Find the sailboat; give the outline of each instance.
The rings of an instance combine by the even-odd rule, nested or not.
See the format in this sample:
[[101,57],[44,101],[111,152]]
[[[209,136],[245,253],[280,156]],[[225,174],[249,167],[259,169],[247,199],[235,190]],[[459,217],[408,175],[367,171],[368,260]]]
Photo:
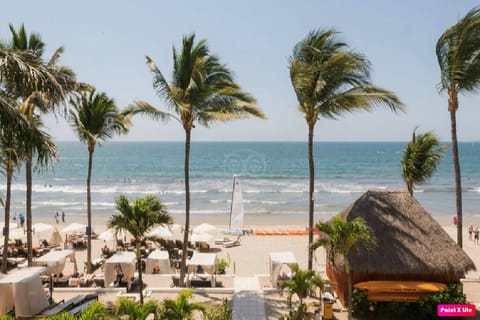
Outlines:
[[239,179],[235,176],[234,176],[232,192],[232,198],[230,210],[229,223],[229,228],[224,232],[228,234],[242,235],[246,233],[246,231],[243,227],[244,219],[244,211],[243,198],[242,191]]

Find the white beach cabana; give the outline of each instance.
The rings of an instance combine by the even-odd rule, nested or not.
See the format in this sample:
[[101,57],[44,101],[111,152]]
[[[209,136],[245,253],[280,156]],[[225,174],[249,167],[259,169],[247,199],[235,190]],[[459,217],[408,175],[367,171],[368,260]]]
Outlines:
[[270,275],[272,284],[275,288],[277,284],[277,278],[283,266],[287,265],[290,269],[293,264],[297,264],[297,261],[293,253],[289,251],[285,252],[270,252]]
[[134,275],[136,263],[136,258],[135,253],[128,251],[118,251],[104,263],[104,279],[106,288],[116,280],[116,266],[119,266],[124,276],[124,280],[128,283],[129,288],[130,287],[131,279]]
[[65,264],[67,257],[73,262],[75,263],[75,254],[73,250],[66,250],[54,251],[50,251],[50,252],[40,257],[33,260],[33,266],[43,266],[48,268],[47,271],[48,274],[56,274],[58,275],[64,271]]
[[152,252],[151,252],[147,258],[146,261],[146,269],[145,273],[150,274],[152,274],[155,267],[158,267],[159,271],[158,273],[163,274],[168,274],[172,273],[172,271],[170,265],[169,255],[168,251],[156,250]]
[[217,257],[216,253],[201,253],[195,252],[190,260],[187,261],[187,272],[189,275],[187,279],[187,286],[189,286],[192,279],[194,279],[197,270],[199,266],[207,273],[211,275],[210,279],[211,281],[211,287],[215,287],[216,281],[215,277]]
[[43,267],[29,267],[14,271],[0,279],[0,314],[5,314],[15,308],[15,313],[16,317],[30,317],[37,314],[48,307],[49,305],[48,299],[44,292],[44,289],[42,285],[40,275],[45,273],[47,269]]

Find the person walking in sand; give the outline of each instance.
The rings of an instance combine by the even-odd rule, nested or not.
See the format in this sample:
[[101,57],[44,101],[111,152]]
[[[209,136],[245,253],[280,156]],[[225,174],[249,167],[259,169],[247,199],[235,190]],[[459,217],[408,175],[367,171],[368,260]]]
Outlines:
[[59,222],[59,215],[58,211],[56,211],[55,216],[56,224],[60,223]]
[[62,219],[62,223],[65,223],[65,213],[66,212],[62,211],[62,216],[61,214]]

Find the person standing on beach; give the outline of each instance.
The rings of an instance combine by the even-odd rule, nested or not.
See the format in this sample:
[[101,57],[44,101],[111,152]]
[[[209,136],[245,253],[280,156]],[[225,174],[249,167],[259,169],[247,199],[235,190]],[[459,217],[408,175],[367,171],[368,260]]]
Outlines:
[[477,226],[474,231],[474,244],[477,245],[479,244],[480,228],[480,226]]
[[470,241],[474,239],[472,238],[473,232],[473,224],[470,224],[468,228],[467,227],[468,235],[469,235],[468,240],[470,240]]
[[62,211],[62,217],[61,215],[62,219],[62,223],[65,223],[65,213],[66,212]]
[[59,215],[58,211],[56,211],[55,216],[56,224],[60,223],[59,222]]
[[22,229],[24,228],[25,220],[25,215],[24,217],[23,213],[20,213],[19,217],[20,225]]

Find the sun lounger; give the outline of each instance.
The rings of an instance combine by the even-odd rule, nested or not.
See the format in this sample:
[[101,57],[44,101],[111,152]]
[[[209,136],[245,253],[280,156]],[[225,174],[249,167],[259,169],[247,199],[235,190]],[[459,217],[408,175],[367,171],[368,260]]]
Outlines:
[[228,242],[223,243],[224,248],[228,248],[236,246],[239,246],[241,243],[241,238],[239,235],[236,240],[232,240]]
[[229,238],[223,238],[219,239],[215,239],[214,242],[216,244],[223,244],[233,241],[233,239]]

